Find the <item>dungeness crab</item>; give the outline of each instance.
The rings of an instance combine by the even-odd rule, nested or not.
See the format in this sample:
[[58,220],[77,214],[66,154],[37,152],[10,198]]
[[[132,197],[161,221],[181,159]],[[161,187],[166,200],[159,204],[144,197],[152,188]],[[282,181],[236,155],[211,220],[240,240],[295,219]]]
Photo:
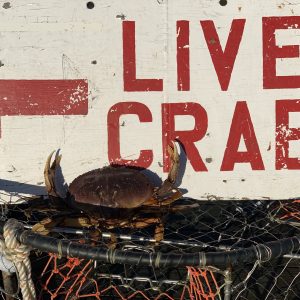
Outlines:
[[[50,199],[63,201],[68,208],[79,213],[77,217],[77,226],[93,226],[100,229],[98,230],[120,228],[142,228],[152,225],[156,225],[155,234],[155,239],[157,242],[163,239],[163,216],[169,211],[180,210],[186,206],[177,206],[171,204],[182,197],[182,193],[174,185],[178,173],[179,165],[179,157],[176,145],[174,141],[168,148],[171,164],[169,173],[167,178],[160,187],[154,187],[147,177],[140,171],[134,168],[126,166],[118,166],[112,165],[90,171],[79,176],[70,184],[66,197],[60,197],[58,190],[55,184],[55,174],[61,159],[61,155],[57,155],[51,165],[53,151],[47,159],[44,172],[45,182],[46,188]],[[35,225],[33,229],[37,231],[46,231],[59,223],[52,218],[48,218]],[[73,222],[64,222],[63,224],[74,224],[74,212],[73,214]],[[62,220],[59,216],[56,220]]]

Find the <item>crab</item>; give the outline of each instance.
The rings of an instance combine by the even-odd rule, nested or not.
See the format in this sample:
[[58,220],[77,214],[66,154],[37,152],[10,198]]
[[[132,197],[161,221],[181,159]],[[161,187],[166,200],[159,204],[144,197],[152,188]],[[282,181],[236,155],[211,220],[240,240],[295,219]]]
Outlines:
[[[155,187],[146,175],[136,168],[125,166],[111,165],[98,169],[93,170],[83,174],[74,179],[69,186],[66,196],[62,197],[58,191],[55,182],[55,174],[60,166],[61,156],[57,152],[51,165],[54,150],[47,158],[44,171],[45,184],[49,198],[56,201],[61,200],[69,208],[73,209],[73,218],[68,218],[68,222],[64,221],[64,224],[73,224],[76,218],[76,227],[86,226],[88,227],[93,226],[100,229],[131,228],[143,228],[151,225],[155,225],[155,230],[154,237],[156,242],[162,241],[164,232],[163,219],[164,215],[170,211],[180,210],[186,207],[176,206],[173,203],[182,197],[182,193],[178,188],[174,186],[178,174],[179,166],[179,157],[177,148],[174,141],[168,147],[168,151],[171,163],[169,172],[167,178],[159,187]],[[55,219],[50,218],[46,219],[35,225],[33,230],[40,231],[49,232],[49,228],[58,224],[63,218],[59,217]]]

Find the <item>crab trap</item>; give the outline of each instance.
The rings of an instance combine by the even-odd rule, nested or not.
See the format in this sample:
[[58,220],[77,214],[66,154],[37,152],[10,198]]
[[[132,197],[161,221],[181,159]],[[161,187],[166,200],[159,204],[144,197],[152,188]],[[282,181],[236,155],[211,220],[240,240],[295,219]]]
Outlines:
[[[297,299],[300,292],[299,270],[300,238],[300,200],[280,201],[200,201],[182,197],[181,190],[174,186],[178,173],[179,159],[175,143],[169,149],[171,165],[167,179],[158,187],[154,187],[144,174],[134,168],[121,166],[109,166],[82,174],[73,181],[63,196],[59,193],[56,178],[61,157],[57,154],[51,164],[52,154],[48,157],[45,168],[45,183],[48,196],[20,199],[20,203],[3,203],[1,220],[3,235],[1,242],[3,281],[2,294],[9,299],[21,297],[25,299],[187,299]],[[15,278],[8,272],[16,272]]]
[[[36,226],[41,229],[41,221],[55,220],[57,212],[53,209],[35,209],[31,201],[19,204],[6,204],[2,206],[2,224],[1,228],[4,233],[2,264],[7,267],[8,263],[4,261],[6,254],[25,251],[30,258],[32,270],[26,268],[24,276],[18,267],[20,260],[15,262],[15,267],[4,272],[4,276],[9,274],[10,282],[4,277],[1,291],[3,298],[42,299],[197,299],[299,299],[300,289],[300,234],[300,200],[282,201],[216,201],[196,202],[190,199],[180,199],[181,205],[198,204],[191,209],[166,213],[163,217],[164,231],[163,239],[158,242],[154,237],[157,227],[153,225],[136,228],[114,228],[103,232],[92,226],[79,229],[74,224],[75,218],[70,219],[67,212],[61,213],[58,220],[48,228],[43,226],[45,231],[35,232],[31,230]],[[30,278],[34,284],[34,296],[27,285],[26,297],[23,291],[24,280],[28,283]],[[35,199],[39,201],[49,203],[49,199]],[[15,237],[15,242],[8,241]],[[25,261],[26,254],[21,260]]]

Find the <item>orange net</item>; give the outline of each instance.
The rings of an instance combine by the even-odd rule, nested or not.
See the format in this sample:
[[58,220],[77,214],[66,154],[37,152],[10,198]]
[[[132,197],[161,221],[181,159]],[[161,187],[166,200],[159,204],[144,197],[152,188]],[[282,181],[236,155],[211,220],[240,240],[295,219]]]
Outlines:
[[277,201],[272,207],[271,205],[270,215],[274,221],[275,221],[280,224],[282,223],[297,226],[299,226],[300,218],[300,201],[298,198],[297,200],[287,201]]
[[198,268],[190,267],[186,267],[188,268],[189,278],[190,278],[189,283],[189,293],[190,299],[197,300],[212,300],[216,299],[216,297],[220,295],[220,288],[218,284],[214,274],[212,270]]
[[[57,255],[49,254],[49,259],[41,275],[42,280],[41,281],[41,291],[39,299],[44,299],[44,292],[49,295],[51,300],[59,298],[69,299],[73,296],[77,298],[92,297],[96,299],[100,299],[99,295],[100,295],[97,284],[95,280],[89,278],[89,275],[93,269],[93,263],[91,260],[87,260],[69,257],[64,263],[60,264],[59,263],[60,260]],[[91,294],[87,294],[81,295],[81,291],[84,290],[85,285],[90,285],[94,283],[95,292]]]
[[280,217],[281,220],[291,220],[300,221],[300,200],[294,200],[294,201],[286,203],[285,204],[281,206],[282,210],[282,214]]
[[40,290],[39,299],[116,299],[127,300],[131,299],[160,300],[186,299],[201,300],[214,300],[220,293],[220,288],[218,284],[213,271],[197,268],[187,267],[188,280],[181,284],[180,291],[175,294],[170,288],[164,291],[154,287],[150,294],[148,289],[135,289],[131,286],[126,286],[126,284],[120,285],[115,284],[112,280],[103,282],[98,278],[94,272],[94,262],[90,260],[74,258],[60,258],[54,254],[49,254],[49,258],[41,274],[40,283]]

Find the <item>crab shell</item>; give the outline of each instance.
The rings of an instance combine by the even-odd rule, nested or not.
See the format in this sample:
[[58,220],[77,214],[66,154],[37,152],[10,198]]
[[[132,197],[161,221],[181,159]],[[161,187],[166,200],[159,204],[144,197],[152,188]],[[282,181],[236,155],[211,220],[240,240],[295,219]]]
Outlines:
[[112,208],[127,208],[129,209],[139,207],[148,200],[151,199],[154,193],[154,187],[143,173],[135,169],[127,167],[119,167],[110,166],[93,170],[76,177],[69,187],[69,192],[74,199],[75,202],[79,203]]

